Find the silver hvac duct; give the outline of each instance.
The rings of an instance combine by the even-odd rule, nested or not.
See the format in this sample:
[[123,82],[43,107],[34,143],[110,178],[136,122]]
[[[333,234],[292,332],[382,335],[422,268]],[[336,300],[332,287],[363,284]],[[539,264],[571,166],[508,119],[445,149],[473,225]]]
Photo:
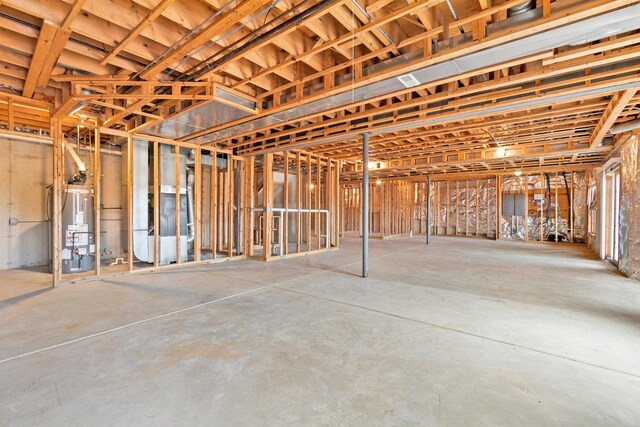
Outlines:
[[[505,105],[490,107],[491,103],[487,103],[487,107],[482,110],[482,115],[498,114],[512,111],[532,108],[538,106],[571,101],[580,99],[585,97],[602,95],[617,91],[621,91],[637,87],[638,83],[633,83],[619,84],[600,88],[545,98],[526,100]],[[473,117],[477,117],[480,113],[473,111],[466,112],[462,110],[460,113],[443,117],[435,117],[431,119],[427,119],[417,122],[406,123],[379,127],[374,130],[369,130],[369,134],[375,134],[396,131],[409,128],[420,127],[447,122],[453,122]],[[295,148],[303,148],[311,146],[343,141],[347,138],[354,138],[354,135],[339,136],[315,139],[311,141],[295,144]],[[275,147],[271,149],[261,150],[260,153],[263,154],[282,151],[282,147]]]
[[[351,90],[346,86],[344,92],[241,123],[203,136],[200,140],[204,143],[227,138],[242,133],[278,124],[285,121],[299,118],[337,107],[373,98],[392,94],[410,87],[432,82],[539,53],[563,46],[583,44],[590,40],[597,40],[640,28],[640,4],[634,4],[609,12],[557,28],[515,40],[461,57],[431,65],[402,76],[389,78]],[[520,13],[512,17],[488,26],[487,31],[488,36],[528,23],[533,23],[541,17],[543,11],[539,8]],[[422,56],[422,51],[418,50],[411,53],[396,57],[370,67],[363,77],[389,69]],[[437,51],[462,45],[471,41],[472,34],[462,34],[453,39],[440,42],[436,47]],[[554,3],[554,11],[560,12],[580,4],[580,0],[563,0]],[[347,75],[344,80],[351,79]]]
[[640,119],[636,119],[631,121],[613,126],[610,131],[610,133],[614,135],[635,130],[640,129]]
[[530,0],[526,2],[516,6],[512,7],[507,10],[507,15],[508,17],[512,17],[536,8],[536,0]]

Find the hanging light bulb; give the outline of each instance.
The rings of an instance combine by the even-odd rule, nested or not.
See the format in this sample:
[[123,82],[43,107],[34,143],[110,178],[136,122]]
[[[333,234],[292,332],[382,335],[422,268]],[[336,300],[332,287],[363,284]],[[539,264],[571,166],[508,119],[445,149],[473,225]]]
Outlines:
[[382,182],[381,179],[377,179],[376,181],[376,185],[381,185]]
[[522,171],[520,170],[518,170],[514,172],[515,177],[516,176],[520,176],[522,175]]
[[315,186],[314,185],[312,182],[310,185],[309,183],[309,189],[313,190]]
[[501,147],[498,147],[496,151],[496,155],[499,157],[504,157],[506,154],[506,150],[505,148],[500,146]]

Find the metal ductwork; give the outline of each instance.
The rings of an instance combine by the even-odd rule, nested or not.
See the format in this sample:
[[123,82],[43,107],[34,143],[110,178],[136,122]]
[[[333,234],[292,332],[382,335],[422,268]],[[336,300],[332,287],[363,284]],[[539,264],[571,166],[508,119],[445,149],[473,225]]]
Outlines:
[[610,133],[614,135],[626,132],[634,131],[635,130],[640,129],[640,118],[636,118],[636,119],[628,122],[619,124],[612,127],[610,131]]
[[529,11],[535,9],[536,9],[536,0],[530,0],[526,2],[508,9],[507,10],[507,15],[509,18]]
[[143,131],[145,133],[174,139],[178,139],[213,126],[219,125],[250,116],[256,108],[256,103],[216,85],[213,100],[199,105],[177,114],[169,119],[149,127]]
[[[516,59],[529,56],[560,47],[613,36],[640,28],[640,4],[635,4],[557,28],[515,40],[461,57],[431,65],[411,72],[411,78],[402,80],[395,76],[351,90],[346,86],[344,92],[241,123],[200,137],[203,143],[224,139],[238,134],[271,126],[289,120],[296,119],[330,109],[380,96],[390,95],[406,88],[409,81],[412,86],[425,84],[487,67],[494,66]],[[543,11],[539,8],[520,12],[516,15],[487,27],[487,36],[505,31],[511,28],[538,21]],[[410,62],[423,55],[421,49],[411,53],[394,58],[368,68],[363,77],[395,67],[402,63]],[[436,51],[441,51],[466,44],[472,40],[472,34],[462,34],[453,39],[441,41],[436,47]],[[565,0],[554,3],[554,9],[558,11],[567,10],[580,4],[580,0]],[[202,120],[204,128],[215,125]],[[351,78],[347,75],[339,83]]]

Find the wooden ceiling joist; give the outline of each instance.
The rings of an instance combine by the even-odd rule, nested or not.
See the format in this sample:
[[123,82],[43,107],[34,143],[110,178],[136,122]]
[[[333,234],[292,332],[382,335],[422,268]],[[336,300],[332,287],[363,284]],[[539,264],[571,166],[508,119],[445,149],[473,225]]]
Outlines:
[[[198,125],[200,130],[180,140],[207,144],[241,155],[256,155],[303,148],[311,156],[327,156],[346,163],[345,179],[355,179],[356,172],[349,169],[361,156],[361,133],[370,132],[370,156],[385,166],[375,171],[376,177],[415,176],[423,174],[491,174],[519,167],[534,169],[598,164],[611,150],[611,145],[599,146],[613,125],[634,118],[639,104],[640,28],[616,28],[613,35],[547,50],[528,57],[516,56],[509,61],[421,83],[395,92],[308,109],[303,115],[291,114],[290,109],[338,95],[529,36],[535,35],[632,5],[640,0],[539,0],[538,10],[527,23],[510,15],[528,0],[280,0],[120,0],[109,2],[78,0],[0,0],[0,85],[0,91],[22,92],[25,96],[56,103],[55,118],[81,108],[62,123],[76,123],[83,114],[105,130],[142,132],[212,100],[217,86],[255,103],[255,108],[234,106],[250,114],[228,122]],[[504,157],[496,156],[498,145],[508,151]],[[397,58],[391,67],[380,66],[384,61]]]
[[153,62],[151,66],[145,69],[140,75],[143,79],[154,79],[160,72],[166,68],[170,68],[187,55],[207,44],[216,36],[224,35],[228,31],[239,23],[256,13],[263,8],[273,2],[273,0],[247,0],[238,2],[237,6],[226,12],[214,14],[215,18],[201,29],[181,40]]
[[139,36],[153,21],[159,17],[174,0],[161,0],[138,25],[131,30],[101,62],[102,66],[108,63],[122,51],[127,45],[129,41]]
[[613,95],[610,102],[596,127],[593,132],[590,139],[590,147],[596,147],[600,145],[607,134],[624,109],[635,95],[638,89],[634,88],[622,92],[618,92]]
[[39,37],[31,61],[29,71],[26,78],[22,95],[30,99],[33,95],[42,69],[52,45],[58,27],[51,22],[45,20],[42,24]]

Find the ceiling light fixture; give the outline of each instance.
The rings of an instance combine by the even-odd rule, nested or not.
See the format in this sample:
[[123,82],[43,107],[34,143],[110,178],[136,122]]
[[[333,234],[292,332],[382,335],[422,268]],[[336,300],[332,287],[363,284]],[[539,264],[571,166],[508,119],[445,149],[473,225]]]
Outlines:
[[506,149],[503,147],[499,146],[496,151],[496,155],[499,157],[503,157],[506,156]]

